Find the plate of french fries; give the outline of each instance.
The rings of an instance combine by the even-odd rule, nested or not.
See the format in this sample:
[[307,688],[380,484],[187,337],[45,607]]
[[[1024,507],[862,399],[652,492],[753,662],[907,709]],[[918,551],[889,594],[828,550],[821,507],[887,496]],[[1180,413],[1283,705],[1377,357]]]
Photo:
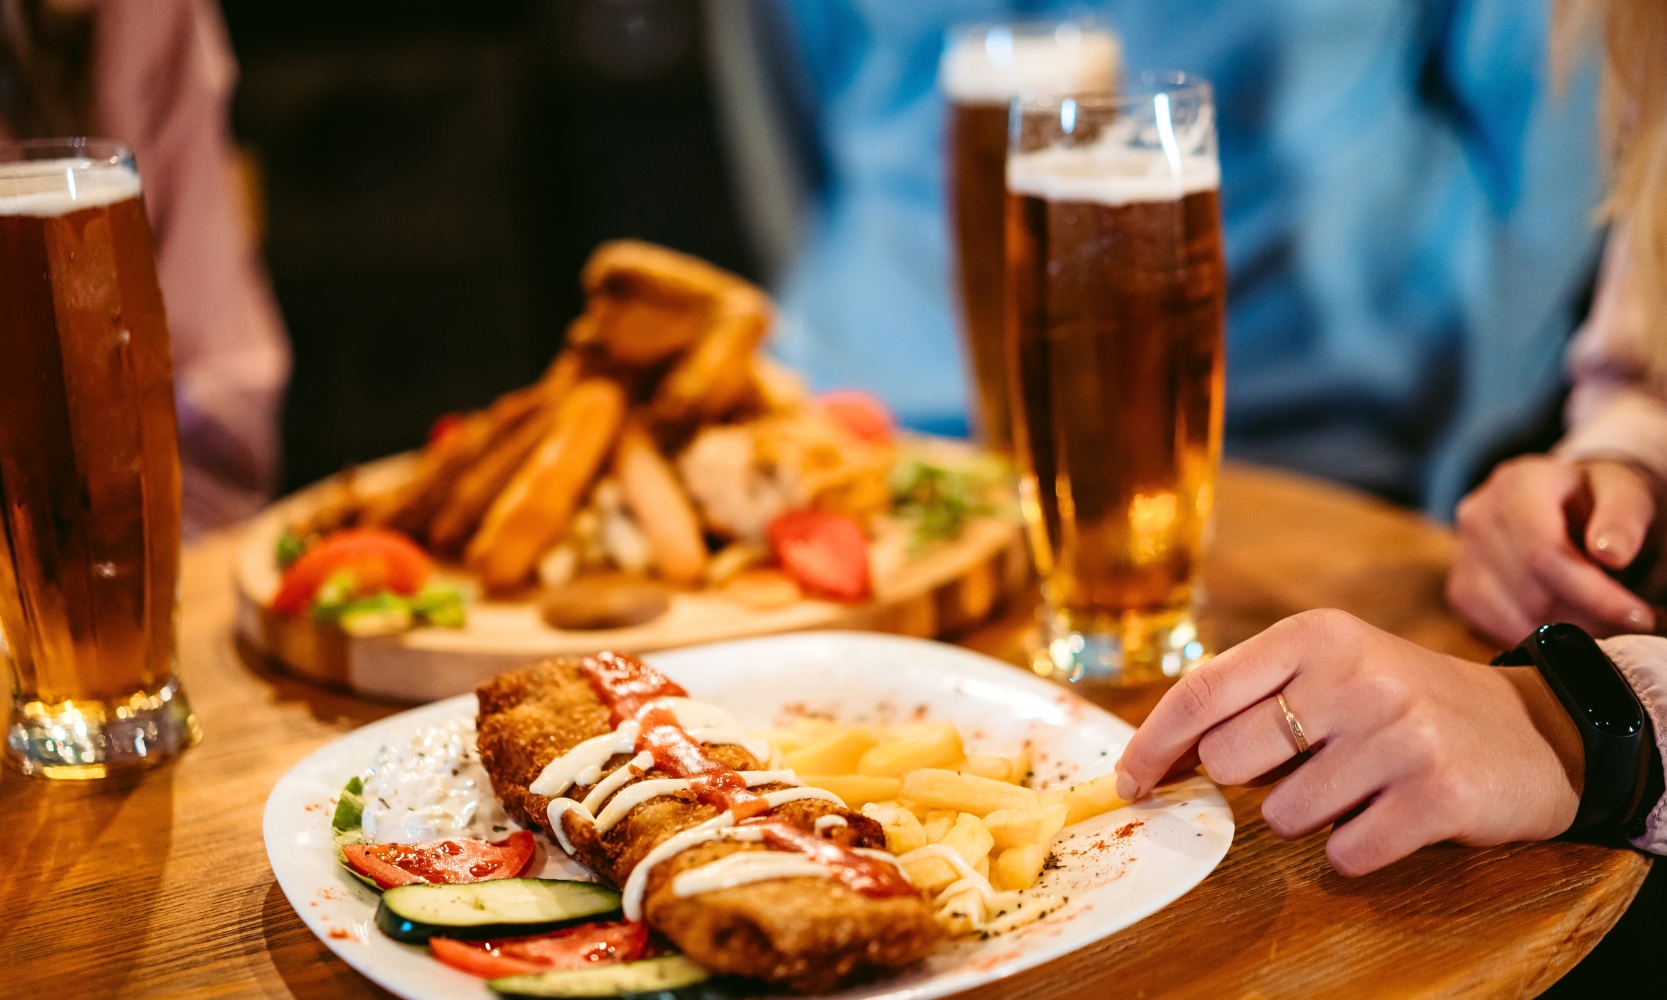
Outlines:
[[[770,743],[773,769],[791,769],[800,783],[825,788],[878,822],[909,883],[926,893],[944,934],[923,960],[896,973],[836,993],[842,1000],[925,999],[958,993],[1054,960],[1122,930],[1178,900],[1211,874],[1231,846],[1235,829],[1231,807],[1208,778],[1187,773],[1134,804],[1117,798],[1111,771],[1134,728],[1067,690],[1009,664],[942,643],[868,633],[809,631],[648,654],[645,660]],[[341,873],[328,828],[343,774],[360,769],[379,747],[428,724],[475,716],[475,698],[464,694],[373,723],[317,752],[278,784],[266,808],[266,834],[276,876],[304,919],[330,949],[381,984],[412,1000],[494,996],[481,980],[438,965],[423,952],[367,931],[376,896]],[[558,846],[538,834],[544,852],[564,860]],[[966,888],[982,880],[995,892]]]
[[634,652],[811,628],[859,628],[931,637],[981,620],[1030,578],[1009,473],[971,445],[904,434],[878,400],[850,391],[815,394],[763,352],[774,310],[763,290],[702,260],[634,240],[599,246],[580,274],[588,306],[568,329],[566,345],[535,384],[507,393],[478,411],[441,416],[422,450],[356,467],[280,502],[251,523],[236,563],[242,637],[296,672],[382,696],[424,701],[465,691],[487,676],[537,657],[610,648]]

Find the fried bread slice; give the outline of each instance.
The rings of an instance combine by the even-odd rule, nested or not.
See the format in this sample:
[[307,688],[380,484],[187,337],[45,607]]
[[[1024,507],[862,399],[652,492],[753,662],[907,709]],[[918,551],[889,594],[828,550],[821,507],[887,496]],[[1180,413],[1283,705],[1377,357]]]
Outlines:
[[[829,878],[778,878],[682,898],[671,889],[675,875],[738,851],[760,849],[753,844],[719,840],[690,849],[657,866],[647,878],[644,918],[700,964],[715,971],[764,979],[803,992],[824,991],[856,977],[904,966],[922,957],[941,933],[925,900],[917,895],[875,898],[855,893]],[[551,800],[527,790],[547,764],[584,740],[610,731],[609,715],[573,659],[559,659],[500,675],[478,688],[480,757],[507,812],[525,825],[549,829],[547,810]],[[686,792],[649,799],[600,837],[588,823],[570,813],[563,816],[564,828],[580,861],[621,887],[637,864],[664,839],[718,815],[718,810]],[[884,848],[883,832],[870,818],[826,800],[806,799],[781,804],[772,815],[810,833],[821,816],[836,815],[846,822],[826,834],[846,847]],[[710,746],[709,755],[738,770],[758,770],[762,764],[740,746]],[[603,768],[604,776],[627,763],[629,756],[620,753]],[[568,790],[568,796],[582,800],[589,786]],[[652,769],[632,781],[665,776]]]

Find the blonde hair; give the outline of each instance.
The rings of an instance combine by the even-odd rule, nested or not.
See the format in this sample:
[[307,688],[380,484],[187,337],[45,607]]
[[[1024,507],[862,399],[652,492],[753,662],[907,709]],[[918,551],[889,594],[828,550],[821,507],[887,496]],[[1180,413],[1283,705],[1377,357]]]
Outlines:
[[[1601,31],[1604,53],[1600,107],[1601,125],[1612,173],[1610,193],[1597,211],[1601,222],[1626,221],[1626,245],[1651,327],[1667,327],[1667,0],[1554,0],[1553,64],[1559,77],[1566,79],[1592,31]],[[1657,377],[1667,371],[1667,332],[1651,338]]]

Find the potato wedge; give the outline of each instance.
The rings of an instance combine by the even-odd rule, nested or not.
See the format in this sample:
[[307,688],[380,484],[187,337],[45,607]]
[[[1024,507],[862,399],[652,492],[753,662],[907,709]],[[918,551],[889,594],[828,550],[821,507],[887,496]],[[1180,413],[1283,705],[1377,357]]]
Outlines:
[[773,316],[767,298],[754,287],[738,287],[727,290],[714,305],[707,330],[662,380],[650,405],[655,420],[662,424],[678,425],[723,418],[745,403],[754,387],[750,361],[768,331]]
[[1027,889],[1035,885],[1039,878],[1049,852],[1049,846],[1043,842],[1004,849],[998,854],[990,870],[990,878],[993,887],[1000,891],[1007,891]]
[[597,473],[612,446],[625,414],[625,394],[618,384],[606,378],[590,378],[577,385],[558,408],[554,425],[489,509],[466,552],[466,563],[491,591],[518,587],[527,579],[538,560],[565,531],[583,493]]
[[858,763],[858,772],[864,774],[898,776],[923,768],[943,768],[955,766],[965,759],[961,738],[954,725],[948,722],[940,722],[921,727],[918,738],[888,740],[881,743],[866,752]]
[[857,763],[865,752],[876,745],[878,741],[871,734],[858,730],[850,730],[808,745],[784,756],[783,766],[798,772],[827,776],[842,775],[857,776]]
[[902,778],[901,797],[931,808],[951,809],[981,817],[1001,809],[1018,809],[1035,808],[1040,802],[1036,792],[1027,788],[977,776],[941,769],[924,768],[910,771]]
[[850,807],[857,808],[864,804],[897,797],[899,779],[854,775],[825,775],[799,774],[801,784],[811,787],[821,788],[838,796]]
[[693,585],[705,576],[707,550],[697,515],[676,473],[645,429],[633,419],[621,431],[614,458],[614,469],[625,499],[648,541],[653,567],[662,578],[674,584]]
[[994,839],[996,847],[1006,849],[1035,843],[1048,844],[1064,825],[1069,811],[1068,807],[1064,802],[1045,803],[1033,809],[1001,809],[984,816],[984,823]]

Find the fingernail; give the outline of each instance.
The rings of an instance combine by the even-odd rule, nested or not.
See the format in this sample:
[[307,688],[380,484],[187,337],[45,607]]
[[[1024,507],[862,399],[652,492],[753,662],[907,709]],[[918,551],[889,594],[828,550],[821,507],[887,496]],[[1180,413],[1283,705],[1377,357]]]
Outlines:
[[1140,787],[1133,777],[1121,769],[1116,772],[1116,780],[1115,785],[1118,796],[1126,801],[1134,801],[1139,797]]
[[1640,631],[1649,631],[1653,626],[1653,616],[1647,612],[1639,609],[1632,609],[1626,615],[1626,623],[1631,627]]

